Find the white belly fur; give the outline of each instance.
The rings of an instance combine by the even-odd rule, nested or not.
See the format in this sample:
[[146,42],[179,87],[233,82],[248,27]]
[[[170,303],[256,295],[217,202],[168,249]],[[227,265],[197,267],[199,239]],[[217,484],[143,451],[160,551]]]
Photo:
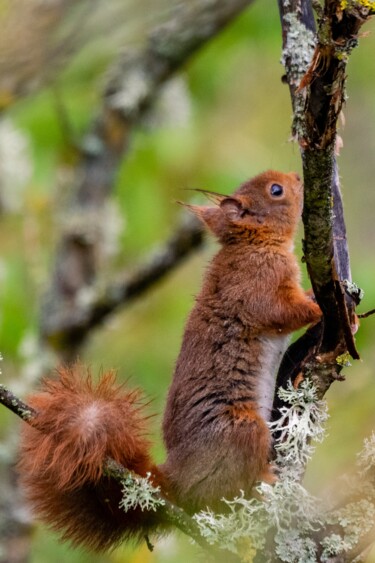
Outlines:
[[257,399],[259,408],[259,412],[266,421],[270,421],[275,390],[276,376],[280,363],[289,341],[289,335],[277,336],[262,337],[261,340],[263,347],[263,351],[260,357],[260,362],[261,368],[260,375],[257,382]]

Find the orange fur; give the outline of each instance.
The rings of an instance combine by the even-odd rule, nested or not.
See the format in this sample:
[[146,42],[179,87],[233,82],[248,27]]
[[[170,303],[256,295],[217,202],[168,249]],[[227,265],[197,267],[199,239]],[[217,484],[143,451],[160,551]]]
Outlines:
[[120,485],[103,475],[103,461],[108,457],[143,476],[154,471],[148,452],[150,444],[146,436],[146,419],[139,392],[127,390],[115,384],[115,372],[106,372],[95,386],[89,372],[84,366],[77,364],[70,369],[62,368],[57,379],[44,379],[41,391],[30,397],[29,403],[38,413],[32,426],[24,425],[21,436],[20,459],[18,466],[26,496],[38,517],[43,520],[75,545],[82,544],[97,551],[104,550],[125,539],[142,537],[155,526],[153,514],[136,510],[126,513],[117,507],[121,498]]

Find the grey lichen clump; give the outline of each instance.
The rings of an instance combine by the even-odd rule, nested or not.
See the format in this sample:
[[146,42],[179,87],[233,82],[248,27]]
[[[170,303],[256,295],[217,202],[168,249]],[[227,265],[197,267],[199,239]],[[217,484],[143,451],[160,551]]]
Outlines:
[[281,62],[288,70],[289,83],[292,83],[297,86],[307,70],[312,58],[316,44],[316,38],[314,33],[310,30],[306,28],[304,24],[300,22],[296,13],[289,13],[284,16],[284,20],[288,25],[288,30],[287,39],[283,49]]
[[326,522],[327,526],[332,525],[335,529],[339,526],[341,530],[341,534],[333,533],[323,538],[321,544],[323,548],[322,557],[322,561],[327,561],[329,557],[338,555],[349,552],[356,547],[363,536],[370,532],[374,525],[375,521],[375,507],[374,503],[366,499],[361,499],[358,501],[352,502],[340,509],[327,514]]
[[342,285],[345,290],[347,294],[354,298],[357,303],[358,303],[363,300],[365,294],[363,289],[362,289],[355,283],[349,280],[346,279],[342,281]]
[[217,515],[210,511],[198,513],[195,517],[203,535],[209,543],[218,545],[240,555],[243,561],[253,561],[249,555],[255,556],[258,551],[267,554],[266,538],[272,530],[277,555],[283,561],[291,563],[296,562],[312,563],[316,561],[317,546],[309,536],[322,522],[319,517],[319,501],[308,493],[300,484],[289,479],[280,480],[273,486],[262,482],[257,488],[257,492],[262,500],[244,498],[243,494],[232,501],[226,501],[230,509],[230,513],[225,515]]
[[274,448],[277,454],[276,463],[282,472],[286,469],[289,474],[291,470],[296,479],[300,478],[307,462],[311,457],[315,449],[311,441],[320,442],[325,438],[325,424],[328,418],[328,414],[326,402],[318,399],[316,390],[311,381],[305,379],[298,388],[294,388],[290,382],[286,389],[280,388],[278,392],[279,398],[288,405],[280,408],[280,417],[274,422],[270,423],[270,427],[273,433],[279,436]]
[[125,118],[131,121],[139,119],[143,107],[147,102],[152,94],[155,84],[153,73],[148,67],[148,61],[146,57],[141,57],[138,53],[132,52],[128,52],[123,54],[119,65],[113,70],[109,79],[109,85],[107,93],[107,102],[112,109],[119,110]]
[[[289,13],[283,16],[288,31],[282,54],[281,61],[286,70],[288,82],[293,89],[297,89],[310,64],[316,45],[316,38],[315,34],[300,22],[296,13]],[[301,91],[293,96],[294,113],[292,129],[294,137],[303,138],[303,132],[305,92]]]
[[138,477],[128,476],[122,480],[122,497],[119,506],[126,512],[139,506],[143,512],[143,510],[155,511],[166,503],[159,495],[160,491],[160,487],[154,487],[150,481],[150,473],[146,477],[142,478]]
[[[312,382],[305,379],[297,390],[291,385],[286,389],[279,390],[279,396],[289,405],[282,407],[279,420],[271,424],[271,430],[277,439],[275,463],[279,470],[279,477],[274,486],[263,482],[257,488],[257,498],[246,499],[242,493],[232,501],[225,501],[229,508],[229,514],[216,514],[211,511],[201,512],[194,516],[202,534],[208,542],[229,550],[237,554],[244,563],[253,561],[257,553],[261,552],[263,561],[272,561],[277,556],[279,560],[289,563],[312,563],[328,561],[333,557],[343,554],[350,554],[375,525],[375,491],[369,482],[371,474],[375,474],[375,435],[365,442],[364,450],[358,457],[359,473],[351,479],[361,484],[361,490],[347,488],[348,496],[340,509],[330,509],[322,500],[311,495],[300,483],[306,462],[312,455],[314,447],[311,441],[321,441],[325,433],[324,427],[328,416],[326,402],[317,400],[317,393]],[[267,546],[271,536],[273,547]]]
[[373,432],[370,437],[364,440],[364,446],[361,452],[358,454],[357,463],[360,474],[364,476],[371,475],[373,472],[375,478],[375,435]]

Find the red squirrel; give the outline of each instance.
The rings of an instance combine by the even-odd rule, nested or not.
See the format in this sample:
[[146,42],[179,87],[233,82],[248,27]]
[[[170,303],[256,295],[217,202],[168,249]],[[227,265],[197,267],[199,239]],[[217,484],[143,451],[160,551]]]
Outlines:
[[202,288],[188,319],[166,406],[163,427],[167,458],[163,465],[156,467],[149,456],[150,445],[145,435],[146,418],[138,393],[116,385],[113,373],[106,373],[96,386],[82,365],[62,369],[58,379],[45,379],[41,390],[33,395],[29,401],[38,413],[32,426],[23,427],[20,453],[19,472],[25,494],[38,517],[74,544],[100,551],[111,547],[128,538],[141,538],[163,524],[156,521],[155,513],[137,509],[125,512],[119,508],[121,493],[119,484],[103,474],[103,461],[110,457],[142,476],[150,473],[152,483],[160,486],[163,494],[190,513],[209,507],[217,511],[224,510],[223,497],[231,499],[242,490],[249,496],[256,480],[273,480],[270,462],[271,437],[267,424],[271,412],[276,372],[291,332],[320,319],[321,309],[300,286],[300,272],[293,251],[293,240],[302,209],[303,191],[299,175],[269,170],[244,183],[230,196],[213,195],[215,206],[189,206],[222,245],[207,270]]

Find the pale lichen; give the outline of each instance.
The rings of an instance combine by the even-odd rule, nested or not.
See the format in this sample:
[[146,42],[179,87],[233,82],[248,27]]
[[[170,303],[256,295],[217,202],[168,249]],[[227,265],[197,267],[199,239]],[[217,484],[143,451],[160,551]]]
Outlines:
[[363,449],[357,456],[357,464],[361,475],[367,474],[371,471],[374,472],[375,462],[375,433],[373,432],[369,438],[365,438],[364,443]]
[[[285,68],[289,85],[296,89],[299,85],[303,77],[309,68],[316,45],[316,39],[315,34],[304,25],[299,19],[297,14],[292,12],[284,15],[283,18],[287,32],[285,43],[283,48],[281,62]],[[298,138],[303,138],[305,94],[304,90],[294,94],[293,109],[293,123],[292,127],[293,135]]]
[[0,121],[0,197],[1,207],[8,212],[12,213],[19,212],[24,204],[24,193],[27,186],[31,179],[33,171],[31,161],[31,155],[29,141],[24,132],[17,128],[9,118],[2,118]]
[[327,536],[321,541],[321,545],[323,549],[321,557],[321,560],[324,561],[328,560],[329,558],[340,554],[350,549],[350,546],[339,534],[333,533]]
[[295,474],[301,472],[312,455],[314,448],[312,441],[321,442],[325,434],[325,424],[328,418],[327,406],[325,401],[317,399],[317,392],[312,382],[306,378],[298,388],[294,388],[290,382],[286,389],[280,388],[278,392],[280,400],[290,405],[279,408],[279,418],[269,425],[273,434],[277,436],[277,441],[274,447],[277,455],[276,464],[281,468],[287,466]]
[[304,25],[298,18],[297,13],[288,13],[283,18],[288,27],[287,38],[282,53],[282,57],[281,61],[286,69],[289,78],[291,78],[293,84],[298,85],[301,79],[304,75],[309,67],[316,44],[315,34]]
[[240,495],[231,501],[224,500],[229,508],[228,514],[216,514],[210,510],[200,512],[194,515],[194,518],[198,524],[202,535],[210,544],[215,544],[225,548],[237,554],[239,545],[246,539],[251,539],[252,548],[256,550],[262,549],[265,544],[265,534],[271,525],[267,512],[265,504],[257,499],[253,498],[249,499],[245,498],[242,490]]
[[147,476],[143,478],[139,477],[134,477],[130,475],[122,480],[122,498],[119,505],[125,512],[138,507],[142,510],[155,511],[166,503],[159,495],[161,488],[153,486],[150,480],[150,474],[147,474]]
[[300,530],[292,529],[281,534],[277,534],[275,538],[276,554],[279,556],[280,560],[289,563],[317,563],[317,546],[315,542],[308,537],[302,537],[299,531]]
[[353,297],[356,302],[357,303],[358,303],[363,299],[365,294],[364,290],[359,287],[356,283],[350,280],[345,279],[341,282],[347,294]]
[[[246,540],[251,548],[251,552],[263,550],[266,544],[267,533],[273,529],[276,551],[282,561],[291,562],[303,561],[307,563],[312,562],[317,549],[315,543],[308,537],[308,533],[318,528],[322,523],[319,516],[320,503],[317,499],[309,494],[304,487],[297,482],[290,479],[280,480],[273,486],[262,482],[256,489],[260,499],[256,498],[246,499],[243,493],[232,501],[225,501],[230,510],[229,514],[216,514],[211,511],[201,512],[193,516],[200,528],[201,534],[211,544],[215,544],[240,555],[243,561],[247,560],[242,553]],[[290,536],[293,529],[293,538]]]
[[[337,537],[336,533],[333,538],[331,534],[322,540],[322,546],[324,547],[326,555],[337,555],[343,552],[347,552],[357,546],[361,538],[367,534],[375,526],[375,507],[373,503],[366,499],[362,499],[357,501],[349,503],[340,509],[332,511],[326,515],[326,524],[335,526],[336,529],[339,525],[343,532]],[[339,540],[340,536],[341,542]]]

